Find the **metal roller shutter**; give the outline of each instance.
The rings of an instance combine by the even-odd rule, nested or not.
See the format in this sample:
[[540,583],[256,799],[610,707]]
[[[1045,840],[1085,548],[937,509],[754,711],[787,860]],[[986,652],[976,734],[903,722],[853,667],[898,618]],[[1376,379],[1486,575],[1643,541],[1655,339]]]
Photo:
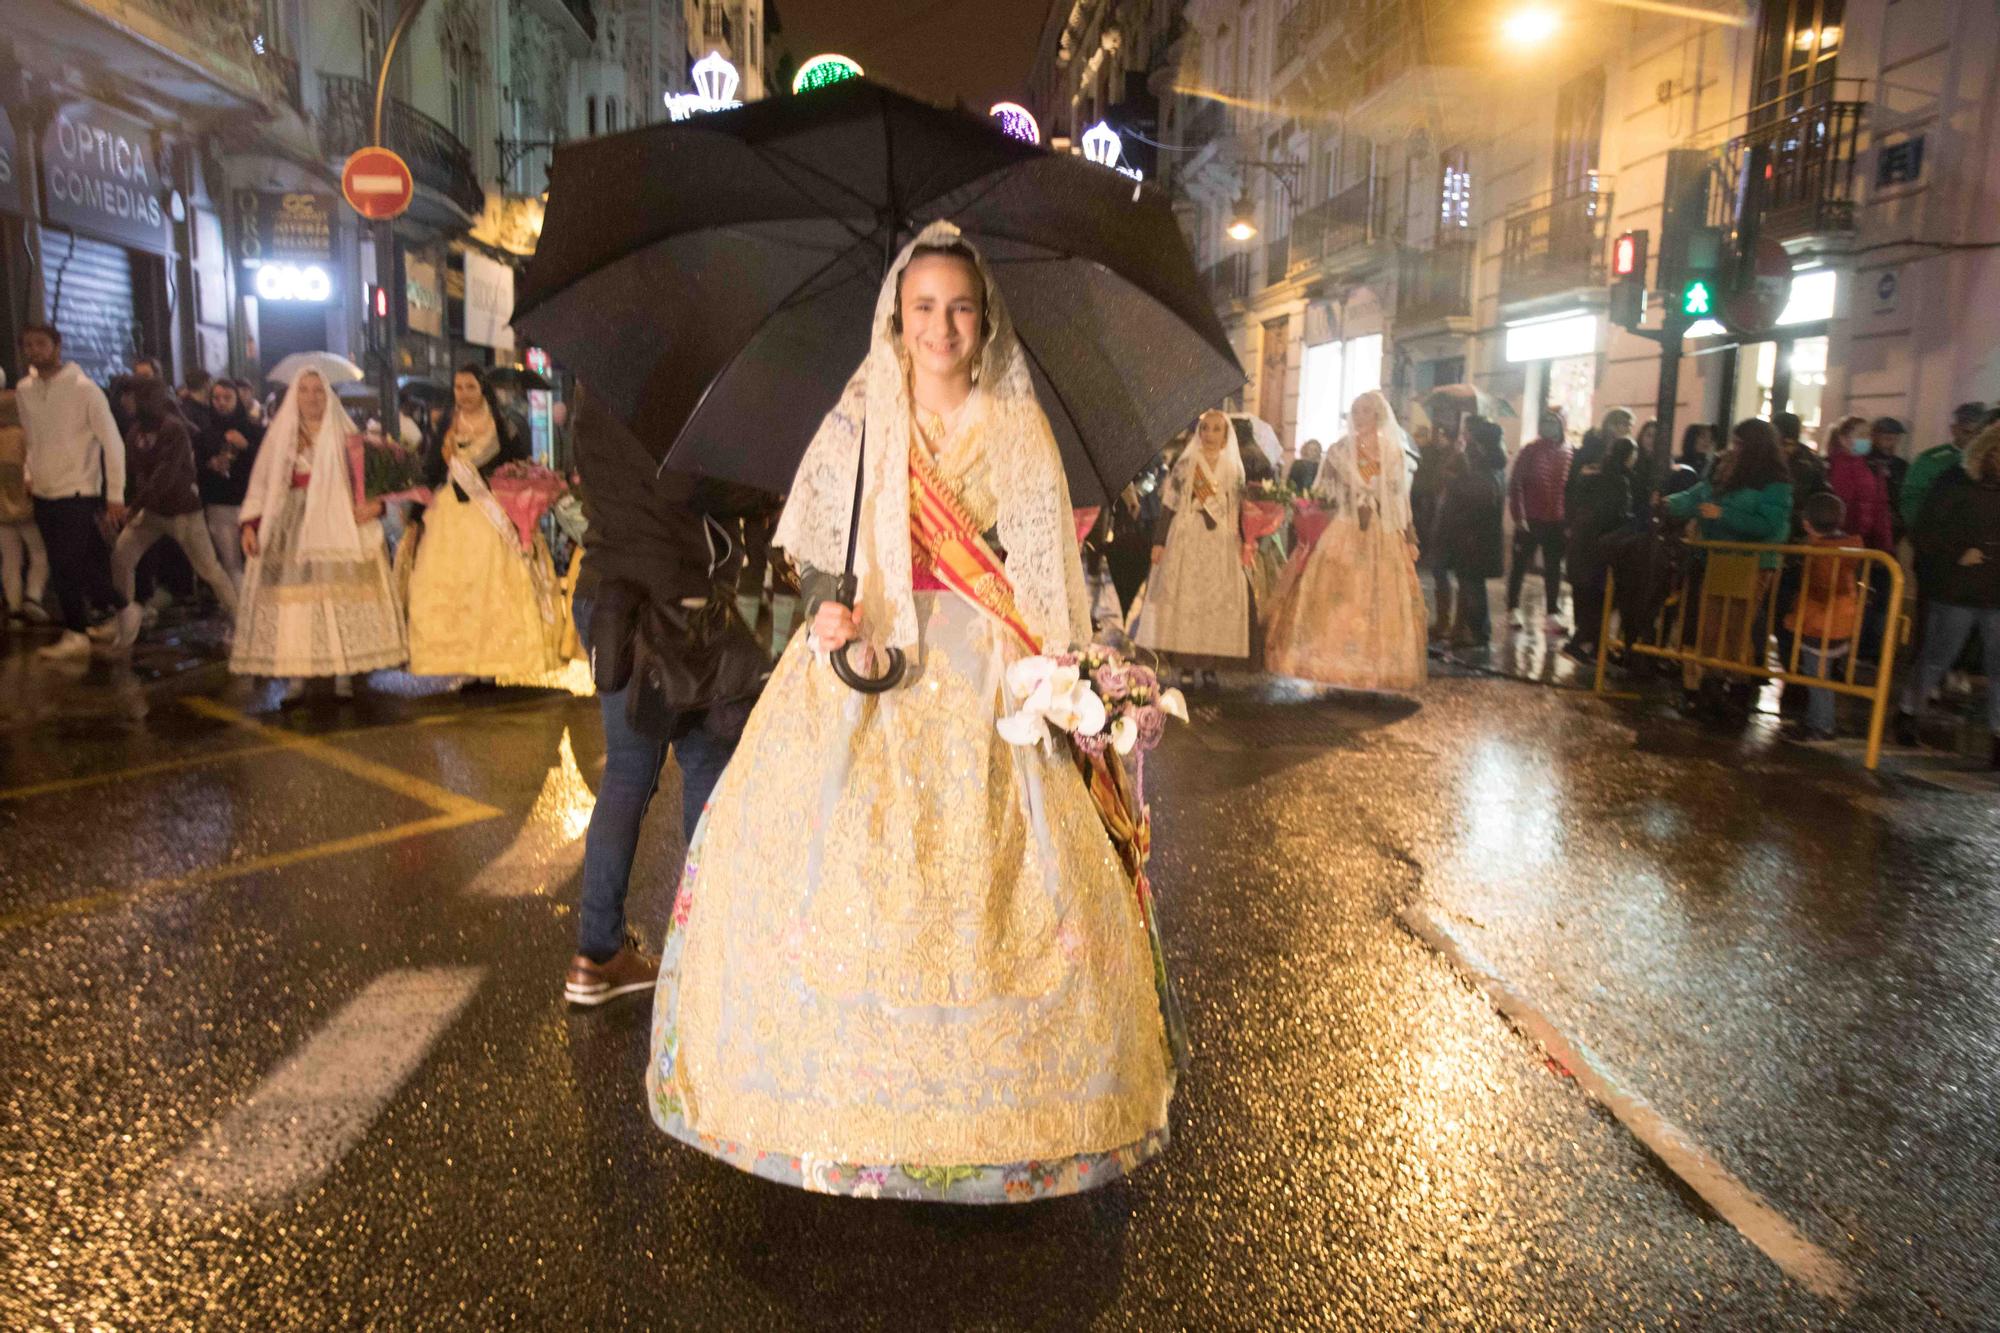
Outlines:
[[140,324],[137,317],[131,255],[123,247],[45,227],[42,234],[43,250],[44,297],[52,322],[62,332],[64,357],[79,364],[89,377],[101,384],[126,371],[132,357],[137,355]]

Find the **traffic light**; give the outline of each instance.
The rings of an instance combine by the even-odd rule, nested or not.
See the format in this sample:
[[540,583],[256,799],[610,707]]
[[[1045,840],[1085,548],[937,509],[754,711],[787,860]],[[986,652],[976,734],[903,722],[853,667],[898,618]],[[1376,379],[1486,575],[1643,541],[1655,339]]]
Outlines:
[[1650,234],[1642,229],[1621,234],[1614,242],[1611,269],[1614,280],[1610,288],[1608,316],[1614,325],[1635,330],[1643,320],[1646,304],[1646,266]]
[[390,318],[390,305],[388,287],[379,284],[368,287],[366,329],[368,345],[377,350],[385,349],[389,346]]
[[1679,295],[1678,310],[1681,315],[1690,320],[1708,319],[1715,317],[1718,301],[1717,292],[1714,280],[1708,275],[1687,278],[1683,283]]

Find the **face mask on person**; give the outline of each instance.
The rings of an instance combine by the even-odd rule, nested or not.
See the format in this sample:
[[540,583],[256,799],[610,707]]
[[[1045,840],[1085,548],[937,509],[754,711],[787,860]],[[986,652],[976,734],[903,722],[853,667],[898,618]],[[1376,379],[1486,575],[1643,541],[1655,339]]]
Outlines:
[[1868,438],[1862,437],[1850,440],[1850,447],[1855,456],[1867,457],[1872,451],[1872,441]]

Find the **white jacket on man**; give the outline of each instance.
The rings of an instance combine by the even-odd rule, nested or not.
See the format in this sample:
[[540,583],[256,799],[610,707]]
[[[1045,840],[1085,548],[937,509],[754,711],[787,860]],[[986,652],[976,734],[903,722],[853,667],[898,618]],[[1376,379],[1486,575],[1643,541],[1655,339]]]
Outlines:
[[108,501],[123,501],[125,485],[125,451],[105,394],[75,362],[69,362],[47,380],[32,371],[19,385],[17,399],[27,442],[27,474],[32,494],[45,499],[103,495]]

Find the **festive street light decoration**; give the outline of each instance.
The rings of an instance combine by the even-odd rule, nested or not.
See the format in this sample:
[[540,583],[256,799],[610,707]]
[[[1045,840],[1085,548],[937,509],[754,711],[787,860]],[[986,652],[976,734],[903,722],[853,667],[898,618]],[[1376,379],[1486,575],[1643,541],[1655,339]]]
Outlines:
[[1016,103],[1004,101],[996,104],[989,110],[989,115],[997,121],[1003,133],[1018,140],[1031,144],[1041,144],[1041,131],[1035,117],[1024,107]]
[[696,114],[725,110],[742,105],[735,97],[740,84],[740,76],[734,66],[717,51],[712,52],[694,65],[693,74],[697,92],[691,94],[666,93],[665,102],[672,121],[683,121]]
[[1122,165],[1122,137],[1105,122],[1100,121],[1083,134],[1082,143],[1084,156],[1093,163],[1113,169],[1136,181],[1143,181],[1143,171]]
[[854,60],[838,54],[822,54],[811,58],[801,65],[792,82],[792,90],[794,94],[820,88],[863,75],[864,69]]

